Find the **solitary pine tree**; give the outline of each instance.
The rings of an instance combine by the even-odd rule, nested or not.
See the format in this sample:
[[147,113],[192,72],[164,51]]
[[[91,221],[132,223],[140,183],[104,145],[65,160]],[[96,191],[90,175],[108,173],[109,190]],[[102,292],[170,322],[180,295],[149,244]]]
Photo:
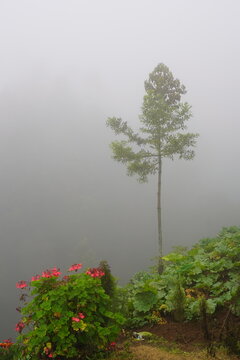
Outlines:
[[142,111],[140,118],[142,125],[140,129],[140,133],[135,133],[127,123],[116,117],[108,118],[107,125],[114,131],[116,135],[124,135],[125,140],[115,141],[111,143],[112,150],[114,159],[127,165],[127,175],[137,175],[139,182],[147,182],[149,174],[158,174],[157,191],[157,208],[159,257],[158,270],[160,274],[163,268],[162,259],[163,254],[162,249],[163,242],[162,237],[161,204],[161,188],[162,162],[163,158],[169,158],[173,160],[175,156],[181,159],[192,160],[195,154],[193,150],[198,134],[189,133],[183,132],[187,128],[186,123],[191,117],[190,105],[185,102],[181,102],[181,96],[186,93],[185,86],[181,84],[179,80],[174,78],[172,73],[166,65],[160,63],[149,75],[149,79],[145,81],[145,89],[146,93],[143,99]]

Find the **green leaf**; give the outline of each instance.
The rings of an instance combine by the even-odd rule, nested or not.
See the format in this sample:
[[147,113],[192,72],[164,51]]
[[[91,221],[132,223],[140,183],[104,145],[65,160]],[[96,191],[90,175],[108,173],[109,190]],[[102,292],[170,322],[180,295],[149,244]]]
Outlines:
[[207,299],[206,301],[207,309],[207,313],[212,314],[214,313],[217,305],[216,301],[215,301],[212,299]]
[[181,254],[177,253],[171,253],[161,258],[166,261],[176,262],[181,261],[186,258],[185,257],[185,256]]
[[138,311],[143,312],[147,312],[157,303],[158,299],[158,297],[156,293],[149,291],[144,291],[146,292],[141,292],[136,294],[135,297],[134,301],[133,301],[135,309]]

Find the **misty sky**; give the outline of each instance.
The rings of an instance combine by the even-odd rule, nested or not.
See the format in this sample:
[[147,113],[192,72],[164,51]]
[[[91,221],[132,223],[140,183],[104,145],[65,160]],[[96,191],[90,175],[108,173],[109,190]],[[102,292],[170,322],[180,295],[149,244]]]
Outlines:
[[192,162],[176,161],[165,161],[163,165],[163,216],[164,252],[171,251],[173,245],[191,245],[202,237],[215,236],[222,226],[240,225],[240,168],[239,164],[240,150],[239,134],[240,52],[240,2],[236,0],[167,0],[91,0],[0,0],[0,243],[0,282],[1,286],[0,303],[1,321],[0,338],[13,336],[16,319],[15,308],[18,304],[16,281],[26,280],[48,267],[59,266],[63,269],[76,262],[81,262],[86,266],[97,265],[100,259],[108,260],[115,275],[123,282],[135,273],[154,264],[151,260],[157,253],[156,202],[156,178],[151,178],[148,184],[138,184],[135,178],[126,177],[126,168],[112,160],[109,145],[115,138],[105,123],[108,116],[119,116],[138,129],[145,80],[158,63],[164,62],[189,91],[184,99],[192,105],[193,118],[189,121],[189,130],[200,134],[196,150],[196,157]]

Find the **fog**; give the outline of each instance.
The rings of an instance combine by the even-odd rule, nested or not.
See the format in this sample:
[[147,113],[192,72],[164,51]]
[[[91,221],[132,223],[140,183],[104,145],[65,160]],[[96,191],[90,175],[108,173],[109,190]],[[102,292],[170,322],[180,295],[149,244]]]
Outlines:
[[163,229],[165,254],[177,245],[190,246],[201,238],[215,236],[223,226],[240,225],[240,181],[239,102],[240,84],[239,1],[204,0],[200,2],[189,0],[120,0],[85,1],[81,0],[0,0],[0,238],[1,242],[0,261],[0,309],[1,315],[0,338],[14,337],[19,292],[15,287],[16,281],[28,279],[48,267],[58,266],[64,270],[73,263],[82,262],[85,267],[95,265],[102,259],[108,260],[114,274],[122,285],[136,272],[154,264],[153,259],[157,253],[156,198],[156,178],[152,177],[147,184],[139,184],[134,177],[127,177],[125,167],[112,160],[109,144],[115,137],[105,123],[108,116],[119,116],[138,129],[145,80],[158,63],[163,61],[188,89],[185,98],[192,106],[193,117],[189,123],[189,130],[200,134],[196,149],[196,158],[192,161],[163,161]]

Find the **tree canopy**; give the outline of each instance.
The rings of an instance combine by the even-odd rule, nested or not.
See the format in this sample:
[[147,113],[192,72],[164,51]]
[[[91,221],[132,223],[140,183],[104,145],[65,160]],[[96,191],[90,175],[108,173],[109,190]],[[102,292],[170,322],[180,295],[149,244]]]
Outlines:
[[153,71],[145,82],[145,92],[140,119],[141,126],[139,132],[134,132],[127,122],[115,117],[108,118],[107,125],[113,130],[116,135],[123,135],[124,139],[111,142],[111,147],[114,159],[126,165],[128,176],[136,175],[139,182],[148,182],[148,175],[158,174],[158,230],[159,256],[162,257],[162,235],[161,212],[161,187],[162,159],[167,158],[174,159],[175,156],[181,159],[192,160],[195,154],[193,148],[195,145],[198,134],[185,132],[187,128],[186,123],[191,117],[191,106],[186,102],[182,102],[181,98],[186,92],[185,86],[181,84],[179,80],[175,78],[167,66],[161,62]]

